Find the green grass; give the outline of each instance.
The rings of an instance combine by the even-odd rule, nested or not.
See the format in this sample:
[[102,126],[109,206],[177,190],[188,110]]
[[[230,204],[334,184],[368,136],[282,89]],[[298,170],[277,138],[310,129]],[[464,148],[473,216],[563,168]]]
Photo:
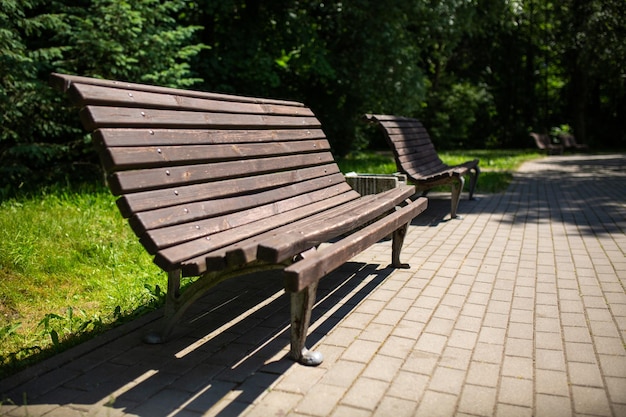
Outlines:
[[[499,193],[505,191],[513,178],[513,172],[525,161],[543,157],[539,152],[525,150],[470,150],[466,152],[455,151],[451,152],[439,152],[439,156],[447,165],[455,165],[476,158],[480,159],[481,174],[476,189],[476,193]],[[349,172],[391,174],[397,171],[391,152],[365,152],[347,156],[337,162],[343,172]],[[437,187],[441,190],[448,189],[450,187]],[[466,188],[469,182],[466,181]]]
[[59,188],[38,195],[10,200],[0,203],[0,378],[104,330],[114,325],[156,307],[160,302],[160,288],[166,287],[166,276],[151,260],[119,213],[112,196],[104,189],[72,191]]
[[[162,288],[166,288],[167,277],[152,261],[119,213],[112,196],[103,188],[87,188],[72,190],[66,187],[57,187],[33,196],[25,196],[0,202],[0,378],[8,375],[118,324],[158,307],[162,302]],[[482,173],[478,185],[478,192],[489,193],[503,192],[512,178],[512,173],[523,161],[539,157],[536,152],[514,151],[468,151],[467,153],[441,152],[442,159],[449,165],[480,157]],[[338,161],[343,172],[392,173],[397,170],[390,154],[369,152],[351,156]]]

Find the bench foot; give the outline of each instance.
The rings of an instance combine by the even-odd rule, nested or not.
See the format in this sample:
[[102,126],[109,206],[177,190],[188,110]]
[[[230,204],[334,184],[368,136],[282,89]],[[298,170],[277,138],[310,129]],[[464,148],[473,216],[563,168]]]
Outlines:
[[291,293],[291,342],[290,357],[301,364],[308,366],[318,366],[323,360],[323,354],[309,350],[305,347],[305,343],[316,293],[318,281],[315,281],[301,291]]
[[402,226],[396,230],[392,233],[392,259],[391,266],[395,268],[402,269],[409,269],[410,265],[406,263],[402,263],[400,259],[401,252],[405,237],[407,233],[409,224],[407,223]]
[[451,201],[451,218],[455,218],[460,217],[457,215],[457,211],[460,199],[461,193],[463,189],[465,181],[464,177],[461,175],[455,177],[455,181],[452,182],[451,186],[452,190]]
[[293,358],[301,364],[307,366],[317,366],[323,362],[323,355],[319,352],[310,350],[304,347],[299,356],[299,358]]

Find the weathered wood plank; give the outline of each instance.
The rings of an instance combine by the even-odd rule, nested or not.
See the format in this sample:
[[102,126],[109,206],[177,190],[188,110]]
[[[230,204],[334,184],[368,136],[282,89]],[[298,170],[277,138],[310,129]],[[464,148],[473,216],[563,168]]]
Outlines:
[[209,270],[219,270],[228,267],[236,267],[258,260],[257,251],[259,243],[266,239],[270,239],[278,235],[302,228],[336,214],[345,212],[372,201],[374,197],[370,195],[361,197],[356,193],[352,193],[349,199],[316,203],[308,207],[316,209],[305,216],[297,211],[290,212],[294,219],[260,233],[251,236],[219,250],[213,251],[206,255],[183,262],[183,271],[188,273],[192,276],[196,273],[202,273],[204,267]]
[[161,108],[166,109],[226,113],[288,115],[313,116],[312,110],[300,105],[294,105],[263,103],[206,98],[201,98],[178,94],[170,94],[166,92],[153,92],[128,89],[120,89],[94,85],[75,83],[69,91],[69,96],[73,101],[81,106],[91,105],[113,107]]
[[60,90],[67,92],[76,84],[84,84],[102,86],[117,89],[131,89],[137,91],[145,91],[166,94],[171,94],[188,97],[192,97],[205,98],[226,101],[274,104],[299,106],[304,107],[304,104],[290,101],[232,95],[192,90],[178,89],[166,87],[109,80],[65,74],[51,74],[50,79],[50,84]]
[[[255,204],[253,196],[240,196],[241,208],[235,211],[231,210],[223,215],[208,217],[180,224],[149,230],[139,239],[151,255],[164,248],[224,231],[235,229],[256,221],[267,219],[274,216],[280,216],[293,210],[352,191],[350,187],[345,183],[305,193],[289,196],[289,190],[282,194],[282,198],[276,199],[264,204]],[[215,204],[218,211],[220,202],[216,200]],[[276,195],[281,195],[281,190],[275,190]],[[237,203],[231,200],[230,204]],[[181,207],[182,212],[186,209]]]
[[287,213],[260,220],[247,224],[245,228],[232,229],[211,235],[209,239],[203,238],[197,239],[159,251],[156,255],[154,260],[156,264],[165,270],[179,268],[183,262],[201,255],[205,256],[211,252],[247,238],[312,215],[322,212],[327,209],[359,197],[358,193],[352,191],[335,197],[293,210]]
[[334,237],[340,236],[357,228],[383,214],[391,210],[414,193],[414,187],[406,186],[392,189],[382,193],[376,194],[372,200],[346,211],[326,216],[318,221],[273,237],[260,242],[258,249],[258,258],[267,262],[276,263],[281,262],[293,255],[322,243]]
[[[332,175],[339,173],[339,167],[333,163],[284,171],[276,171],[249,177],[240,177],[178,187],[174,188],[162,189],[127,194],[117,200],[117,204],[123,216],[127,218],[137,213],[200,201],[220,199],[236,195],[259,192],[288,184],[301,182],[306,180],[328,176],[329,185],[333,184]],[[251,177],[255,181],[250,181]]]
[[315,153],[253,159],[249,159],[178,167],[147,169],[143,170],[118,172],[109,177],[109,185],[114,195],[118,195],[140,191],[167,188],[196,183],[241,177],[245,175],[252,176],[265,173],[331,163],[335,160],[330,152]]
[[350,259],[358,254],[403,225],[408,223],[427,208],[427,199],[421,198],[407,206],[400,209],[380,220],[350,235],[350,239],[344,239],[332,245],[326,247],[285,268],[285,282],[288,289],[293,292],[297,292],[326,275],[345,263],[345,259]]
[[217,113],[186,111],[178,111],[154,109],[94,106],[87,106],[80,111],[80,117],[85,127],[90,130],[109,127],[130,128],[217,128],[229,128],[244,129],[255,128],[259,129],[288,128],[300,129],[305,128],[319,128],[320,124],[315,117],[250,114]]
[[179,166],[184,165],[215,162],[272,156],[309,153],[330,150],[330,145],[327,140],[306,140],[308,141],[278,142],[243,144],[220,144],[177,146],[121,147],[109,147],[101,153],[103,163],[107,171]]
[[172,146],[195,145],[253,143],[283,142],[288,141],[326,139],[322,129],[268,129],[260,130],[250,129],[246,130],[240,129],[230,129],[226,130],[214,129],[156,129],[104,128],[96,130],[93,134],[95,142],[102,148],[110,147],[159,146]]
[[244,185],[250,191],[223,198],[217,198],[213,195],[206,199],[153,210],[136,213],[128,220],[137,237],[143,235],[146,231],[180,224],[193,222],[263,205],[326,188],[342,185],[343,192],[348,191],[342,174],[338,173],[329,176],[319,177],[304,181],[260,191],[257,189],[263,185],[259,183],[257,178],[247,178],[248,184]]

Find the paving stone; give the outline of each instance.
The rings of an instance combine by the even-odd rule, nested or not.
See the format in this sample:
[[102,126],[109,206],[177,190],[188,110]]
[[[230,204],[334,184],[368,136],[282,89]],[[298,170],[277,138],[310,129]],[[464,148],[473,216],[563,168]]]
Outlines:
[[494,389],[498,385],[500,377],[500,365],[496,364],[477,361],[472,361],[468,371],[466,383],[478,386],[493,387]]
[[359,378],[354,384],[341,401],[341,404],[369,410],[373,412],[384,395],[388,387],[387,383],[383,381],[366,378]]
[[542,394],[538,394],[536,400],[536,417],[569,417],[573,416],[570,399],[567,397],[555,396]]
[[533,404],[533,381],[530,379],[525,379],[505,376],[501,378],[498,401],[500,403],[510,404],[525,407],[532,408]]
[[373,415],[375,417],[387,417],[391,416],[398,417],[412,417],[414,414],[417,407],[417,402],[387,396],[383,398],[377,409],[375,411]]
[[443,353],[440,359],[440,365],[443,366],[454,369],[464,370],[465,371],[468,369],[471,358],[472,352],[471,347],[466,347],[460,348],[452,346],[448,344]]
[[562,396],[569,396],[569,384],[566,372],[564,372],[540,369],[537,369],[535,375],[535,391],[539,393]]
[[321,383],[315,386],[297,405],[295,409],[297,412],[309,415],[324,417],[330,415],[333,409],[334,409],[346,392],[346,388],[334,385],[329,385]]
[[419,402],[425,391],[430,378],[429,376],[405,371],[400,371],[391,383],[387,395],[412,401]]
[[626,405],[626,375],[623,374],[621,377],[606,377],[606,385],[608,389],[610,399],[612,403],[618,403]]
[[524,407],[513,405],[499,403],[496,408],[495,416],[508,417],[533,417],[533,409],[529,407]]
[[488,387],[472,385],[466,384],[463,391],[460,399],[458,411],[475,415],[493,415],[496,404],[496,389]]
[[504,350],[504,346],[497,344],[483,343],[479,342],[476,346],[474,351],[473,360],[481,362],[489,363],[500,364],[502,360],[502,355]]
[[570,383],[574,385],[578,385],[588,387],[603,387],[603,382],[600,370],[596,363],[587,363],[571,362],[571,361],[567,364]]
[[599,355],[601,370],[605,376],[626,377],[626,350],[622,355]]
[[572,392],[575,412],[582,414],[589,414],[603,416],[609,416],[612,414],[606,392],[603,389],[591,387],[572,386]]
[[416,417],[426,417],[449,416],[454,415],[454,411],[458,400],[457,396],[449,394],[432,391],[427,391],[419,404],[415,414]]

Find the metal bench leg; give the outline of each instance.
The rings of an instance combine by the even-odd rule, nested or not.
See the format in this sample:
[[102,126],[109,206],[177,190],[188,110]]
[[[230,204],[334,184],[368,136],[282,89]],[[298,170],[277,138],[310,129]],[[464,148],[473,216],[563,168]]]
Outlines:
[[459,218],[456,213],[458,207],[461,194],[465,181],[463,176],[458,176],[454,178],[459,180],[457,181],[453,181],[451,187],[452,194],[451,197],[451,218]]
[[392,237],[392,266],[396,268],[404,268],[402,269],[410,268],[410,265],[406,263],[402,263],[400,259],[401,250],[404,242],[405,237],[407,233],[409,224],[408,223],[393,232]]
[[158,344],[163,343],[171,332],[174,326],[184,312],[184,309],[180,309],[180,286],[182,274],[180,268],[172,271],[168,272],[168,285],[165,302],[164,312],[164,316],[161,320],[161,328],[156,331],[151,331],[143,337],[144,342],[150,344]]
[[304,289],[298,292],[291,292],[291,345],[290,356],[296,361],[304,365],[311,366],[318,366],[323,360],[323,356],[321,353],[312,351],[306,348],[305,343],[316,293],[318,283],[314,282]]
[[190,306],[218,283],[224,281],[233,277],[246,275],[258,272],[285,268],[283,264],[269,264],[258,262],[253,262],[244,267],[235,266],[219,271],[212,271],[204,274],[188,286],[181,293],[181,283],[182,271],[179,269],[168,272],[168,288],[166,296],[163,316],[157,329],[151,329],[143,338],[144,342],[151,344],[155,344],[164,343],[172,332]]
[[470,174],[469,195],[469,199],[472,200],[475,198],[473,197],[478,177],[480,173],[480,169],[477,165],[473,173],[470,170]]

